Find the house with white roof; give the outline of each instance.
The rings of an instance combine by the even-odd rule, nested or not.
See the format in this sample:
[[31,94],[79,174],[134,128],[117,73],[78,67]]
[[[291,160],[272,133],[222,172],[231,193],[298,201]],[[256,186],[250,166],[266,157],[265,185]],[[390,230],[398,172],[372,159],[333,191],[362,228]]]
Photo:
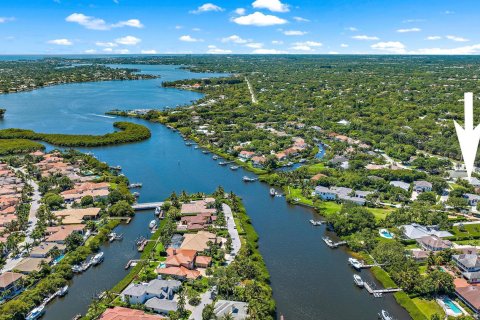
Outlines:
[[122,292],[121,296],[123,301],[127,302],[127,301],[131,304],[143,304],[145,301],[155,297],[161,299],[172,300],[174,296],[175,292],[177,292],[181,286],[181,282],[177,280],[163,280],[155,279],[147,283],[137,283],[139,284],[132,283]]

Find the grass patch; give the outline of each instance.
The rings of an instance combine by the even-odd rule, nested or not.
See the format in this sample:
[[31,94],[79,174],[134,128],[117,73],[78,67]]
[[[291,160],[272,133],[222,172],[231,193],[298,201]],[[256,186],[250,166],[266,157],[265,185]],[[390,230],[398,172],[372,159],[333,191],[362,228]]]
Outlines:
[[26,139],[43,141],[57,146],[76,147],[89,147],[109,145],[140,141],[150,138],[151,134],[150,130],[145,126],[128,122],[114,122],[114,127],[120,130],[103,135],[78,135],[37,133],[31,130],[17,129],[6,129],[0,130],[0,139]]
[[311,165],[306,166],[307,170],[308,173],[314,175],[321,172],[325,167],[325,165],[322,161],[321,163],[318,163]]
[[368,210],[374,214],[375,218],[377,221],[384,220],[388,214],[389,213],[394,210],[391,208],[367,208]]
[[341,210],[342,204],[337,203],[332,201],[324,201],[318,206],[317,206],[319,213],[323,216],[327,216],[335,213]]
[[290,187],[287,187],[283,189],[287,196],[287,201],[294,203],[302,204],[305,205],[309,206],[313,206],[313,200],[308,198],[303,195],[302,196],[302,191],[303,190]]
[[423,299],[419,298],[413,298],[412,301],[425,316],[428,320],[429,319],[435,314],[439,315],[442,320],[445,316],[445,313],[443,309],[434,299],[430,300]]

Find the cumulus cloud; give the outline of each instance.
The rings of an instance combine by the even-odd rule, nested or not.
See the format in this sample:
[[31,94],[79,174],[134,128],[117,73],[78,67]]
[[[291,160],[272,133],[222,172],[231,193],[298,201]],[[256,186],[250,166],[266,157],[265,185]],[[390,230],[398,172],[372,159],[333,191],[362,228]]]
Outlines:
[[201,42],[204,40],[200,39],[194,38],[189,35],[183,35],[179,37],[180,42],[181,41],[188,42]]
[[117,43],[111,42],[105,42],[97,41],[96,43],[95,41],[95,45],[101,47],[117,47],[118,45]]
[[443,38],[440,36],[429,36],[425,39],[428,40],[439,40]]
[[144,27],[142,23],[137,19],[133,19],[122,21],[112,24],[108,24],[105,20],[91,16],[88,16],[82,13],[74,13],[70,15],[64,19],[68,22],[76,23],[88,29],[95,30],[109,30],[113,28],[125,27],[142,28]]
[[239,15],[244,15],[246,12],[247,11],[243,8],[237,8],[236,10],[235,8],[235,13]]
[[272,40],[271,43],[275,45],[282,45],[284,42],[280,40]]
[[350,46],[347,44],[342,43],[340,46],[340,47],[345,48],[346,48]]
[[117,38],[115,41],[116,43],[124,45],[136,45],[141,42],[141,39],[137,38],[133,36],[124,36],[126,37]]
[[141,50],[141,54],[156,54],[159,53],[155,50]]
[[479,54],[480,52],[480,44],[466,46],[454,48],[424,48],[416,50],[412,53],[418,54],[422,54],[445,55],[462,55]]
[[279,25],[287,23],[288,21],[286,20],[273,15],[266,15],[260,12],[256,12],[249,15],[241,16],[233,19],[232,21],[240,25],[266,26]]
[[420,32],[422,30],[419,28],[415,28],[417,27],[413,28],[399,29],[398,28],[397,32],[402,33],[416,32]]
[[354,36],[351,38],[358,40],[369,40],[367,41],[379,40],[379,38],[375,36],[361,35],[356,35],[358,36]]
[[307,41],[303,42],[298,42],[294,43],[291,49],[298,51],[312,51],[316,50],[312,47],[319,47],[323,45],[322,43],[313,41]]
[[200,6],[195,10],[190,11],[190,13],[197,14],[213,11],[215,12],[219,12],[224,11],[224,9],[212,3],[206,3]]
[[310,20],[302,17],[296,16],[292,18],[294,19],[294,20],[298,22],[310,22]]
[[219,48],[214,45],[209,45],[208,48],[207,53],[212,54],[227,54],[232,53],[232,51],[227,49],[223,49]]
[[257,0],[252,3],[252,7],[259,9],[267,9],[273,12],[288,12],[289,10],[289,6],[283,3],[279,0]]
[[223,38],[220,40],[224,43],[231,42],[238,44],[244,44],[250,41],[245,39],[244,39],[237,35],[231,35],[231,36]]
[[458,42],[467,42],[470,40],[462,37],[451,35],[447,35],[446,38],[453,41]]
[[286,51],[274,49],[257,49],[251,52],[254,54],[284,54],[289,53]]
[[359,30],[355,27],[347,27],[346,29],[350,31],[355,32]]
[[259,49],[263,47],[263,43],[262,43],[250,42],[252,43],[248,43],[244,46],[255,49]]
[[292,36],[301,36],[306,34],[308,33],[304,31],[294,30],[287,30],[283,32],[285,34],[283,35]]
[[89,54],[93,54],[97,52],[95,49],[88,49],[84,51],[84,53]]
[[386,42],[381,42],[371,45],[371,48],[377,50],[383,51],[385,52],[399,54],[404,53],[406,52],[404,44],[400,42],[396,41],[388,41]]
[[0,17],[0,23],[5,23],[10,22],[15,20],[15,18],[13,17]]
[[48,43],[51,44],[63,46],[69,46],[73,45],[73,42],[71,40],[63,38],[64,39],[59,39],[49,40]]

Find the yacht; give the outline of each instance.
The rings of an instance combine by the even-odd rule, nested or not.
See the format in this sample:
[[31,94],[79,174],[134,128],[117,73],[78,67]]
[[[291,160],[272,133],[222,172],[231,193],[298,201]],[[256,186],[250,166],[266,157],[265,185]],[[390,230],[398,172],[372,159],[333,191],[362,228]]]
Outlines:
[[336,247],[333,241],[328,237],[323,237],[322,239],[327,245],[328,246],[331,248],[335,248]]
[[105,253],[101,252],[97,254],[91,259],[91,264],[95,266],[96,265],[100,264],[104,259],[104,254]]
[[132,189],[136,188],[140,188],[142,187],[142,183],[132,183],[127,187]]
[[73,267],[72,265],[72,270],[74,273],[78,273],[82,272],[82,266],[80,265],[74,265]]
[[252,182],[257,181],[255,180],[257,179],[253,178],[247,176],[243,176],[243,181],[246,182]]
[[33,320],[38,319],[44,315],[45,313],[44,307],[45,306],[41,305],[35,308],[27,315],[26,320]]
[[276,194],[276,190],[274,188],[270,188],[270,191],[269,192],[271,196],[275,196]]
[[314,226],[318,226],[322,225],[322,221],[317,221],[312,219],[308,221]]
[[360,287],[363,287],[364,285],[364,283],[362,279],[359,275],[355,274],[353,276],[355,284]]
[[210,152],[206,150],[203,150],[202,152],[203,154],[207,154]]
[[159,206],[155,208],[155,215],[159,215],[161,212],[161,207]]
[[138,192],[133,192],[132,195],[136,198],[138,198],[140,195],[140,193]]
[[219,157],[216,155],[215,155],[211,158],[214,160],[218,160]]
[[390,313],[386,312],[388,311],[382,310],[381,311],[379,314],[379,318],[383,320],[393,320],[393,317],[388,314]]
[[61,297],[65,296],[68,292],[68,287],[69,289],[68,285],[66,285],[57,292],[57,295]]
[[152,229],[156,227],[157,225],[157,224],[156,220],[152,220],[149,224],[149,228]]
[[235,171],[236,170],[240,167],[238,166],[234,166],[236,165],[232,166],[231,165],[230,169]]
[[228,163],[224,161],[220,161],[219,164],[219,165],[224,166]]
[[348,258],[348,263],[354,268],[358,270],[360,270],[361,269],[363,265],[362,264],[358,259],[352,258]]

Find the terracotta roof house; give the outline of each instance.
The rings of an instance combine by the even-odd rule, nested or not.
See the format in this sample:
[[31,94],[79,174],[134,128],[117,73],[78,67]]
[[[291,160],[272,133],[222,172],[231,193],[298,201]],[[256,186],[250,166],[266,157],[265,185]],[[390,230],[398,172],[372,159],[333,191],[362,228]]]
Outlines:
[[179,231],[180,230],[202,230],[207,226],[212,224],[212,222],[216,220],[216,216],[212,216],[212,214],[210,213],[203,213],[198,215],[190,216],[182,216],[178,226]]
[[480,287],[476,286],[468,286],[464,287],[457,287],[455,290],[456,295],[470,308],[477,314],[479,314],[480,312]]
[[215,201],[216,200],[210,198],[206,198],[208,199],[194,201],[187,203],[183,203],[181,206],[181,214],[184,215],[191,215],[195,214],[208,213],[212,214],[216,213],[216,209],[214,208],[207,208],[210,202],[211,203]]
[[115,307],[111,309],[107,309],[100,317],[99,320],[158,320],[165,318],[157,315],[152,315],[148,314],[143,311],[121,307]]
[[428,251],[441,251],[449,248],[452,247],[452,243],[450,241],[446,240],[442,240],[442,239],[435,236],[427,236],[417,239],[417,243],[423,248]]
[[164,264],[168,267],[178,267],[182,266],[189,269],[193,269],[197,252],[196,250],[180,249],[175,249],[171,247],[167,249],[167,257]]
[[41,264],[44,260],[47,264],[48,263],[52,260],[49,258],[23,258],[14,268],[14,270],[16,270],[23,274],[28,274],[34,271],[40,271],[41,269]]
[[45,241],[48,242],[64,243],[66,238],[71,234],[74,232],[78,232],[82,234],[85,227],[85,224],[74,224],[70,225],[64,225],[51,227],[47,227],[46,231],[47,235]]
[[42,242],[37,246],[32,249],[30,253],[30,257],[35,258],[43,258],[47,257],[48,253],[54,249],[55,248],[56,248],[62,252],[65,250],[65,245],[52,242]]
[[69,209],[58,211],[54,211],[53,214],[57,217],[61,218],[63,224],[81,224],[85,220],[95,219],[98,218],[101,208],[87,208],[83,209]]
[[310,180],[315,181],[317,181],[324,177],[328,177],[325,174],[319,173],[317,174],[316,174],[310,178]]
[[255,152],[247,151],[244,150],[239,153],[239,158],[245,161],[251,159],[255,154]]
[[0,275],[0,294],[2,295],[7,292],[10,292],[9,296],[15,295],[18,291],[20,291],[23,287],[21,280],[23,276],[21,273],[11,272],[7,271]]
[[256,167],[263,167],[263,166],[267,160],[267,158],[266,157],[262,155],[263,156],[255,156],[251,158],[253,166]]
[[199,252],[202,252],[209,248],[208,242],[216,243],[217,239],[215,234],[205,231],[200,231],[195,234],[185,234],[184,239],[180,247],[182,249],[186,249],[195,250]]
[[201,275],[200,271],[196,270],[191,270],[182,266],[178,267],[175,267],[157,268],[156,271],[157,274],[166,276],[170,276],[174,278],[182,280],[189,279],[194,280],[200,277]]
[[208,268],[211,264],[212,258],[207,256],[197,256],[195,260],[195,266],[201,268]]

